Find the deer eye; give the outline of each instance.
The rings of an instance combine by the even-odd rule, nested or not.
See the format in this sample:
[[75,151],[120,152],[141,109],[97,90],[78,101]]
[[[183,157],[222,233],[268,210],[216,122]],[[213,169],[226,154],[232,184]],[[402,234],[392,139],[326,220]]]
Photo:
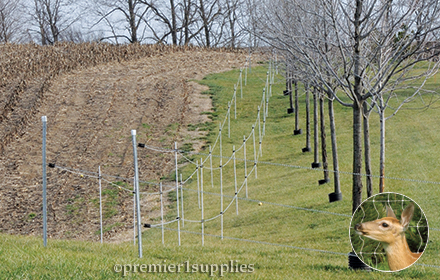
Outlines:
[[389,225],[388,224],[384,222],[385,223],[382,223],[383,228],[384,227],[388,227]]

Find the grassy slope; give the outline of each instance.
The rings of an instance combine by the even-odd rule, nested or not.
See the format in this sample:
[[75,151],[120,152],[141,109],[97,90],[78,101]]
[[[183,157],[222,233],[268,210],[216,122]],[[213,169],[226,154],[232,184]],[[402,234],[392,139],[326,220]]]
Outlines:
[[[41,239],[1,235],[0,258],[2,265],[0,273],[5,278],[28,278],[75,279],[94,278],[101,279],[118,278],[122,275],[114,273],[112,269],[115,264],[135,263],[148,264],[175,263],[222,264],[234,260],[240,264],[254,264],[254,273],[228,273],[228,277],[260,279],[351,279],[358,276],[364,279],[379,279],[410,278],[437,279],[440,273],[438,268],[414,266],[402,272],[392,274],[357,272],[347,269],[347,257],[343,256],[269,245],[205,236],[205,247],[201,247],[201,235],[184,232],[182,236],[182,246],[177,247],[177,232],[165,230],[165,247],[161,243],[161,230],[150,229],[144,232],[144,259],[138,260],[136,249],[131,243],[115,244],[84,243],[75,241],[49,240],[48,248],[42,248]],[[261,207],[254,201],[239,200],[239,215],[235,215],[235,202],[224,216],[224,236],[344,253],[351,251],[348,233],[351,218],[300,210],[264,203]],[[436,163],[440,124],[437,120],[438,108],[425,111],[402,111],[387,123],[387,176],[437,181]],[[259,201],[304,207],[350,215],[351,175],[342,175],[341,179],[344,201],[329,204],[327,194],[332,192],[332,184],[319,186],[317,182],[322,178],[322,172],[278,166],[259,164],[257,180],[253,173],[249,179],[249,198]],[[280,77],[273,90],[263,145],[263,161],[309,167],[314,158],[312,154],[302,154],[301,149],[305,144],[305,135],[293,137],[293,115],[286,114],[287,98],[281,95],[285,85]],[[243,100],[238,97],[237,120],[231,119],[231,140],[226,137],[228,131],[223,131],[223,155],[231,155],[232,145],[240,146],[244,134],[248,135],[256,117],[257,108],[266,76],[266,69],[258,66],[249,77]],[[437,185],[394,180],[386,180],[386,190],[403,193],[418,202],[425,212],[431,227],[440,228],[440,220],[435,216],[439,211]],[[213,114],[215,130],[224,115],[239,73],[235,71],[209,76],[200,82],[211,87],[216,110]],[[341,171],[350,171],[351,157],[350,109],[336,106]],[[430,242],[425,253],[418,263],[439,265],[440,231],[431,231]],[[195,192],[185,191],[185,219],[200,220],[200,215]],[[168,278],[210,278],[208,274],[195,273],[165,274],[130,273],[127,278],[147,277]],[[220,212],[219,195],[204,194],[205,219],[216,215]],[[223,169],[224,194],[234,195],[232,163]],[[378,118],[372,114],[372,140],[374,163],[378,163]],[[205,171],[204,187],[206,192],[219,193],[219,171],[214,173],[214,187],[210,186],[209,171]],[[220,219],[205,223],[205,234],[220,235]],[[200,225],[186,222],[183,230],[200,233]],[[238,164],[239,186],[244,178],[243,162],[238,160]],[[252,141],[248,141],[247,157],[253,157]],[[194,170],[192,166],[183,169],[184,178]],[[194,177],[187,188],[198,189]],[[215,132],[206,139],[212,144],[217,136]],[[301,101],[301,113],[303,117],[305,105]],[[301,118],[301,129],[305,130],[304,119]],[[236,158],[243,158],[243,152],[239,151]],[[214,158],[214,166],[219,166],[219,160]],[[225,208],[229,203],[231,198],[225,198]],[[212,154],[219,154],[218,147]],[[176,229],[175,222],[169,228]],[[375,190],[379,182],[375,179]],[[253,166],[249,162],[248,171]],[[244,190],[239,196],[244,198]],[[375,165],[374,174],[378,173]]]

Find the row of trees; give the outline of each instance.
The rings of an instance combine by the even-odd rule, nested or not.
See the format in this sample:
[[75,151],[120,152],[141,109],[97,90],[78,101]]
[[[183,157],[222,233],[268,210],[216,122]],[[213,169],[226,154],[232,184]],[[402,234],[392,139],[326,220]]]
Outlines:
[[163,43],[177,45],[187,45],[191,44],[210,47],[224,46],[233,47],[248,45],[249,39],[249,33],[244,31],[249,19],[248,6],[244,0],[94,0],[87,1],[83,0],[76,1],[70,0],[0,0],[0,42],[26,42],[33,41],[44,45],[64,41],[82,42],[87,41],[100,41],[105,40],[115,43]]
[[[372,111],[376,111],[380,117],[381,148],[380,155],[380,181],[379,192],[384,191],[385,159],[385,126],[386,120],[396,114],[403,105],[417,97],[426,94],[423,87],[429,77],[436,73],[439,65],[440,43],[440,3],[436,0],[357,0],[353,1],[335,0],[262,0],[257,3],[251,17],[258,37],[283,52],[289,62],[288,67],[294,74],[294,79],[304,82],[325,95],[328,100],[331,115],[333,101],[351,108],[353,113],[353,182],[352,189],[353,203],[352,208],[354,212],[362,200],[363,182],[361,174],[371,174],[371,163],[369,151],[369,116]],[[367,176],[367,184],[368,196],[372,193],[371,178]],[[332,118],[330,124],[335,125]],[[336,149],[335,141],[332,148]]]

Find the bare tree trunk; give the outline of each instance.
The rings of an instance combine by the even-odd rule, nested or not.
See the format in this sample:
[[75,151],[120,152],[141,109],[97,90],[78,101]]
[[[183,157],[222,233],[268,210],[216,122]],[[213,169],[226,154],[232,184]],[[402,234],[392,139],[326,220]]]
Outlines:
[[171,15],[172,23],[171,21],[172,26],[171,31],[172,41],[173,45],[177,45],[177,21],[176,16],[177,18],[176,12],[176,8],[174,2],[174,0],[170,0],[171,11]]
[[227,11],[229,23],[230,35],[230,44],[231,48],[235,48],[236,46],[236,35],[235,28],[237,17],[236,13],[237,7],[237,2],[235,1],[230,2],[228,1],[230,0],[226,1],[227,5]]
[[231,20],[230,21],[230,42],[231,42],[230,44],[232,49],[236,48],[236,42],[235,25],[235,21]]
[[200,12],[203,24],[204,31],[205,33],[205,37],[206,47],[210,47],[211,45],[210,39],[209,26],[208,19],[206,16],[205,7],[203,1],[204,0],[200,0]]
[[318,122],[318,93],[316,88],[315,86],[313,91],[314,109],[314,161],[312,164],[312,168],[317,168],[321,167],[321,165],[319,161],[319,142],[318,135],[319,131]]
[[293,102],[292,81],[292,74],[293,73],[289,72],[288,81],[288,85],[289,101],[289,106],[288,113],[290,114],[294,112],[293,106]]
[[370,137],[369,126],[370,128],[369,121],[369,117],[370,113],[367,107],[364,103],[363,125],[364,135],[364,145],[365,149],[364,153],[365,159],[365,163],[366,181],[367,197],[371,197],[373,193],[372,188],[372,179],[371,174],[372,176],[371,166]]
[[37,22],[39,31],[39,35],[41,39],[41,44],[43,45],[47,45],[47,39],[45,27],[45,21],[43,9],[44,9],[43,5],[40,1],[36,0],[34,0],[34,9],[35,7],[34,14],[34,18],[36,21]]
[[296,80],[294,81],[295,89],[295,125],[294,135],[297,135],[302,134],[301,128],[300,130],[299,127],[299,108],[298,91],[298,81]]
[[380,177],[379,186],[379,191],[380,193],[384,192],[385,186],[385,178],[384,180],[385,172],[385,123],[386,121],[385,116],[385,112],[381,107],[379,112],[380,114],[380,169],[379,173]]
[[184,30],[184,45],[188,45],[190,41],[190,22],[191,4],[191,0],[184,0],[184,22],[183,26]]
[[51,2],[46,0],[45,2],[44,0],[45,12],[46,16],[47,14],[47,24],[48,24],[51,31],[52,39],[50,44],[54,44],[59,41],[58,19],[59,10],[60,6],[59,7],[60,2],[59,1],[55,1],[55,6],[53,7],[51,6]]
[[362,93],[362,82],[361,49],[361,18],[363,6],[363,0],[356,0],[356,9],[354,17],[354,39],[353,74],[354,78],[353,99],[354,97],[353,106],[353,178],[352,193],[353,197],[352,204],[352,212],[354,213],[362,201],[362,191],[363,187],[361,174],[362,168],[362,110],[363,106]]
[[131,43],[137,43],[138,41],[137,34],[136,15],[134,9],[135,8],[133,2],[133,0],[129,0],[128,2],[129,10],[129,21],[131,37]]
[[311,145],[310,140],[311,136],[310,125],[310,105],[309,90],[309,86],[306,82],[304,85],[305,86],[306,104],[306,147],[302,149],[302,152],[310,152],[311,150]]
[[323,180],[319,180],[319,184],[325,184],[329,182],[329,176],[327,158],[326,136],[325,127],[324,106],[324,96],[321,91],[320,94],[319,98],[320,116],[320,120],[321,140],[321,146],[322,160],[322,164],[324,171],[324,178]]
[[362,201],[362,187],[363,189],[361,171],[362,173],[362,110],[359,104],[355,101],[353,109],[353,176],[353,189],[352,187],[353,195],[353,203],[352,208],[353,214]]
[[46,34],[45,29],[43,24],[40,24],[39,29],[40,29],[40,33],[41,43],[43,46],[46,45],[47,45]]
[[333,94],[329,93],[328,106],[329,110],[330,128],[331,133],[332,153],[333,164],[334,176],[334,184],[335,194],[339,194],[341,193],[340,186],[339,173],[338,152],[337,146],[336,129],[335,118],[334,114],[333,101],[332,95]]

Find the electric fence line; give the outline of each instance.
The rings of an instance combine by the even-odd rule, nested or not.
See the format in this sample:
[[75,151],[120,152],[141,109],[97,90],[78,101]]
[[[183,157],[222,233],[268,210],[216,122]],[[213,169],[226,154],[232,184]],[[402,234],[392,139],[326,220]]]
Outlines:
[[[257,179],[257,165],[265,165],[317,171],[322,172],[324,169],[306,167],[289,164],[259,161],[262,154],[262,145],[266,130],[266,122],[269,112],[269,100],[272,94],[272,85],[274,81],[275,73],[273,69],[273,63],[269,62],[269,70],[266,75],[266,82],[258,109],[256,118],[249,133],[243,136],[243,140],[237,150],[233,144],[231,156],[224,156],[222,150],[222,131],[227,126],[229,139],[231,131],[232,105],[234,106],[234,119],[237,119],[237,91],[240,86],[240,98],[243,99],[243,68],[240,68],[239,80],[234,85],[234,92],[228,104],[228,108],[224,117],[220,123],[219,131],[213,145],[209,147],[209,153],[185,151],[177,149],[177,142],[173,149],[152,146],[139,143],[139,147],[160,153],[175,153],[176,182],[174,186],[155,182],[141,181],[137,179],[104,174],[84,170],[76,169],[50,164],[49,167],[55,168],[90,178],[101,180],[130,194],[135,194],[135,187],[129,189],[104,178],[112,178],[135,184],[143,183],[152,186],[159,186],[159,192],[142,192],[138,190],[138,194],[149,195],[160,195],[161,222],[157,224],[145,224],[146,227],[162,229],[162,241],[164,245],[164,230],[178,231],[180,244],[180,232],[201,235],[203,246],[205,236],[276,246],[347,256],[348,254],[315,249],[305,248],[281,244],[224,236],[223,231],[223,216],[235,202],[237,216],[238,214],[238,201],[261,202],[270,205],[320,213],[352,218],[351,215],[332,212],[252,199],[248,197],[248,178],[253,173]],[[201,210],[201,220],[186,219],[184,215],[183,190],[197,193],[199,206]],[[164,221],[163,212],[163,194],[176,191],[177,195],[177,218],[170,221]],[[205,219],[204,206],[204,194],[220,196],[221,202],[220,213]],[[234,195],[228,195],[223,193],[222,169],[232,162],[233,163],[234,173]],[[220,170],[220,193],[209,192],[203,189],[203,168],[211,171],[211,186],[214,187],[213,176],[213,171]],[[181,156],[186,162],[196,166],[195,170],[184,181],[180,172],[180,184],[178,180],[177,154]],[[221,236],[204,233],[205,223],[216,219],[221,218]],[[356,174],[361,176],[430,184],[440,185],[440,182],[433,182],[425,180],[411,179],[365,174]],[[244,179],[240,186],[237,185],[236,161],[243,161],[245,166]],[[184,222],[201,224],[201,232],[193,232],[180,229],[180,221],[184,228]],[[246,142],[252,138],[254,159],[246,158]],[[193,177],[197,175],[197,190],[184,187]],[[178,229],[165,228],[164,226],[178,222]],[[219,167],[213,167],[212,158],[218,158],[220,162]],[[195,161],[186,156],[188,154],[194,156],[206,157]],[[245,69],[245,86],[247,81],[248,58]],[[352,172],[337,171],[337,173],[353,176]],[[237,157],[236,153],[243,150],[244,158]],[[247,163],[253,163],[252,168],[247,173]],[[212,154],[218,145],[220,155]],[[224,198],[229,198],[230,202],[224,207]],[[440,266],[421,264],[417,265],[440,268]],[[238,196],[245,189],[245,197]],[[440,229],[430,228],[435,231],[440,231]],[[208,159],[210,161],[209,168],[207,163]],[[258,145],[255,139],[258,136]],[[331,172],[336,172],[332,170],[325,170]],[[101,223],[101,235],[102,233],[102,221]],[[179,202],[179,190],[180,194],[180,205]],[[258,128],[258,135],[255,132]],[[226,159],[224,164],[222,159]]]

